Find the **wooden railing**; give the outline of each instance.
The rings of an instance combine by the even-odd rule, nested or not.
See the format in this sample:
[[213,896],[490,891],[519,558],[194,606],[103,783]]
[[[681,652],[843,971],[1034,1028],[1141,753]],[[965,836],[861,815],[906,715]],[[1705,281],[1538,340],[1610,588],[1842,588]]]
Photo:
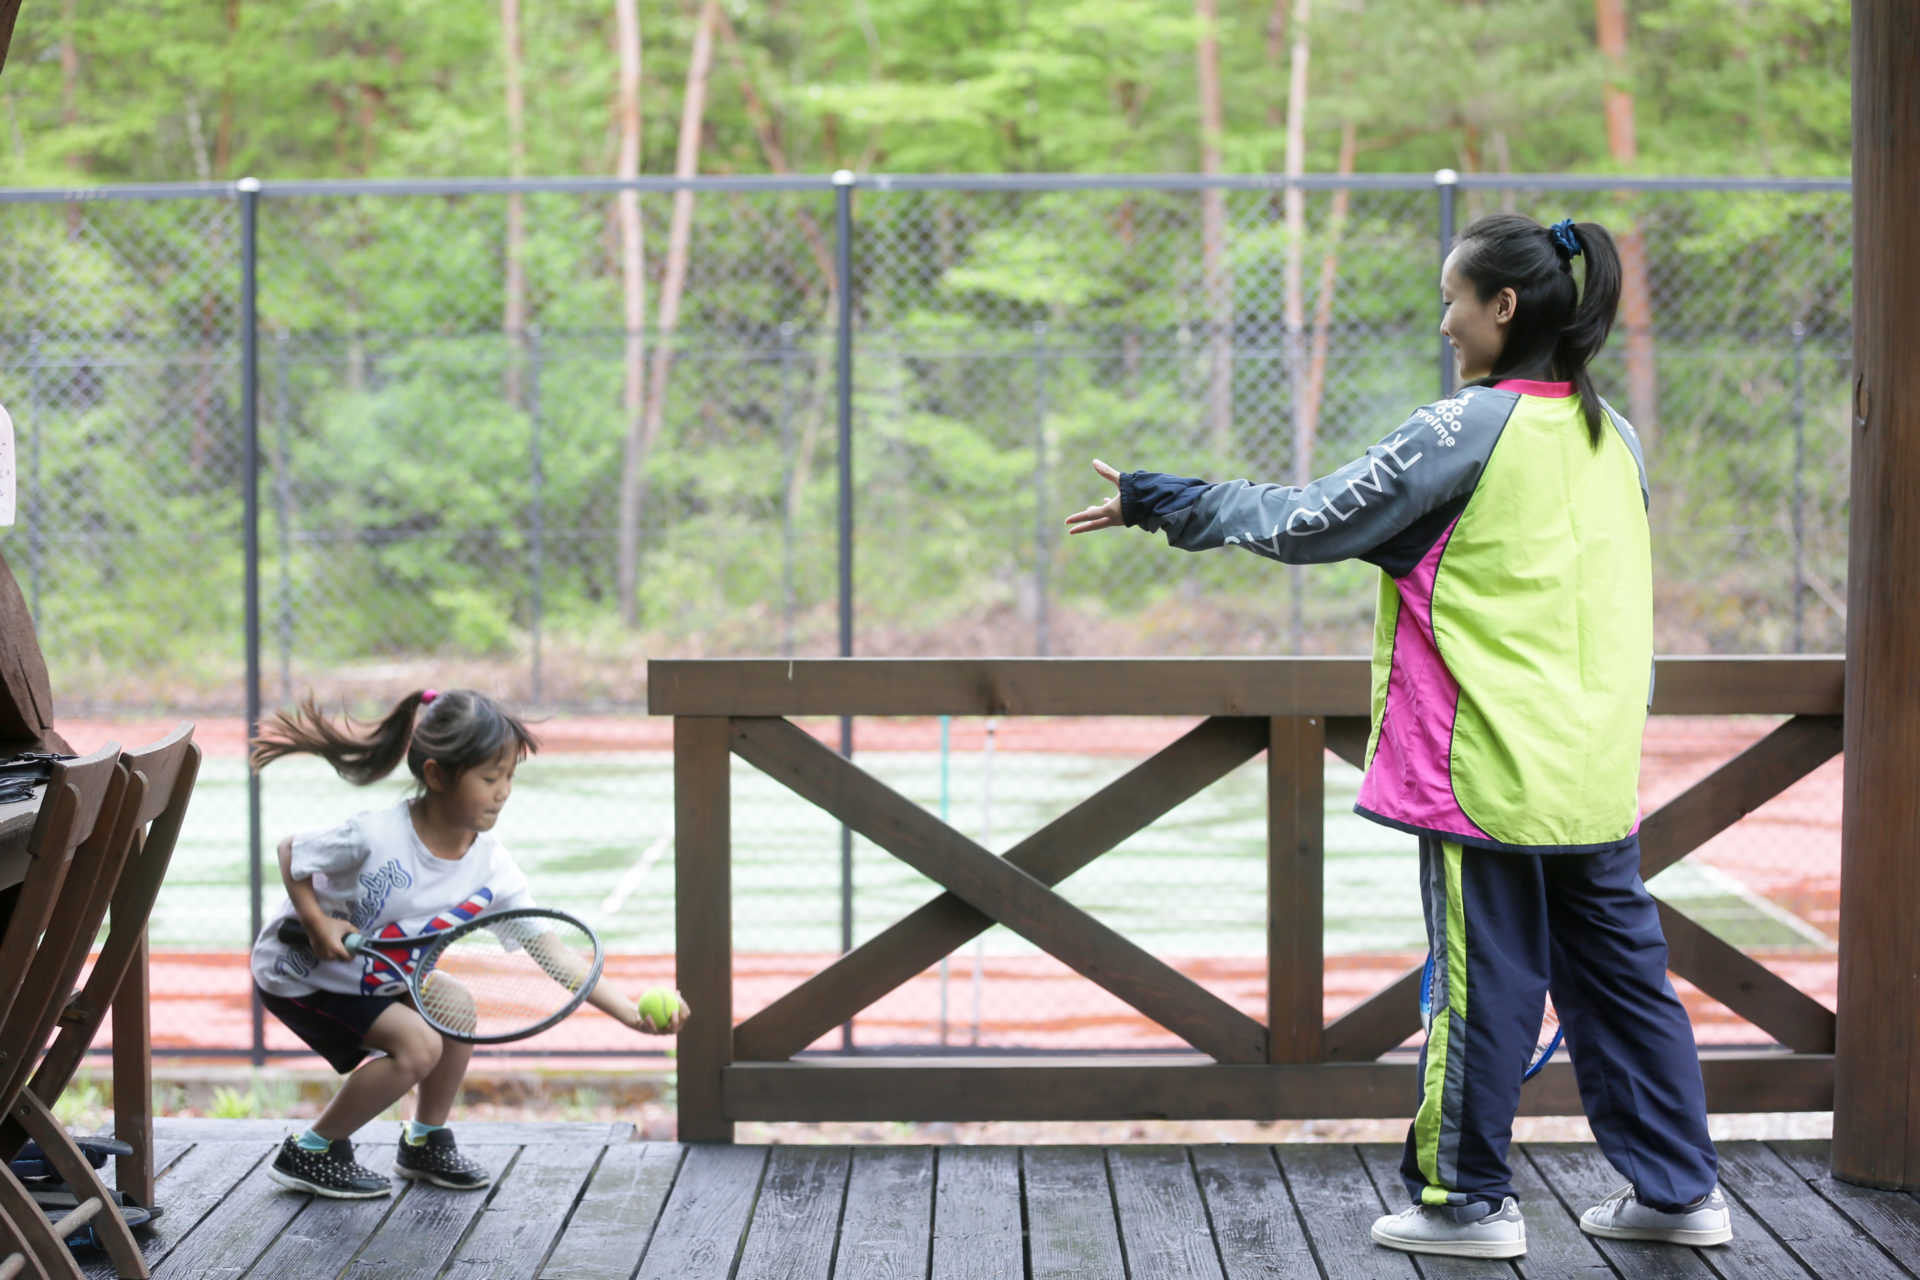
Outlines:
[[[679,1119],[683,1141],[730,1141],[735,1121],[1393,1117],[1410,1113],[1418,1092],[1412,1062],[1377,1060],[1418,1031],[1418,966],[1330,1023],[1323,1020],[1323,752],[1360,764],[1368,734],[1368,663],[1362,659],[721,660],[650,663],[650,709],[675,718],[678,982],[695,1013],[678,1039]],[[1264,751],[1268,778],[1268,1018],[1262,1025],[1061,897],[1051,887]],[[998,857],[788,722],[789,716],[1206,716],[1193,730]],[[729,757],[736,754],[947,890],[736,1026],[732,1006]],[[1009,1058],[793,1055],[998,922],[1190,1043],[1193,1055]],[[1651,878],[1840,752],[1844,664],[1839,658],[1662,658],[1656,684],[1655,714],[1791,716],[1770,733],[1643,820],[1643,876]],[[1763,966],[1663,902],[1672,969],[1779,1041],[1779,1050],[1702,1052],[1710,1109],[1722,1112],[1831,1109],[1835,1015]],[[1524,1114],[1576,1114],[1581,1109],[1571,1071],[1562,1056],[1525,1087]]]

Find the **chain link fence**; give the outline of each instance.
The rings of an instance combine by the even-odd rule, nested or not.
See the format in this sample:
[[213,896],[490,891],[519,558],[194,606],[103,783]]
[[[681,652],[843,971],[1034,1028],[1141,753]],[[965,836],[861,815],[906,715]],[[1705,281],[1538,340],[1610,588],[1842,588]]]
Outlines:
[[[1620,235],[1631,287],[1595,380],[1643,432],[1652,482],[1661,652],[1816,652],[1843,645],[1852,210],[1844,181],[1314,175],[1303,180],[1043,177],[645,180],[451,183],[283,184],[0,194],[0,296],[10,321],[0,351],[0,392],[18,431],[19,520],[5,549],[37,618],[62,717],[131,740],[152,719],[194,716],[215,748],[154,931],[163,950],[212,933],[227,950],[178,969],[179,1047],[257,1047],[235,954],[260,908],[247,884],[263,843],[376,802],[296,760],[249,780],[240,750],[256,636],[258,704],[270,709],[310,693],[368,715],[421,685],[475,684],[542,718],[551,748],[529,764],[502,828],[545,899],[594,917],[640,977],[671,976],[671,796],[664,727],[643,719],[647,657],[840,653],[844,603],[860,655],[1358,653],[1370,642],[1375,574],[1359,564],[1289,570],[1248,556],[1185,557],[1136,536],[1064,540],[1064,514],[1101,495],[1089,461],[1197,475],[1297,481],[1336,467],[1450,386],[1438,332],[1437,270],[1449,230],[1496,209],[1602,221]],[[1262,948],[1260,786],[1250,773],[1174,814],[1067,886],[1088,909],[1238,994]],[[1180,726],[861,722],[855,736],[870,767],[998,849],[1124,770]],[[736,840],[743,1009],[840,949],[843,891],[838,827],[744,772]],[[860,1042],[1151,1045],[1156,1035],[1072,984],[1002,932],[871,1014]],[[1330,797],[1328,904],[1330,954],[1394,957],[1421,945],[1408,844],[1348,817],[1337,768]],[[932,887],[856,840],[847,928],[869,937]],[[1803,925],[1821,909],[1717,882],[1687,892],[1726,899],[1729,936],[1802,955],[1832,927],[1752,924],[1781,900]],[[1742,824],[1746,849],[1786,840],[1771,862],[1838,863],[1834,835]]]

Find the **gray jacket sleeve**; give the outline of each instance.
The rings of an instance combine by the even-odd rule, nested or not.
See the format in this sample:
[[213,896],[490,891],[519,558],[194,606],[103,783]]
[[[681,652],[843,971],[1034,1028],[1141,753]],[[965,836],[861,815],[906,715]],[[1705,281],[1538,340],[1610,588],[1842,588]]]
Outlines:
[[1217,483],[1145,472],[1126,473],[1121,480],[1123,522],[1166,534],[1171,545],[1191,552],[1233,545],[1285,563],[1325,563],[1358,558],[1379,563],[1390,572],[1408,572],[1424,549],[1407,546],[1408,538],[1432,545],[1451,518],[1428,531],[1438,518],[1464,507],[1518,398],[1515,393],[1474,386],[1454,398],[1424,406],[1358,458],[1325,477],[1300,487],[1239,480]]

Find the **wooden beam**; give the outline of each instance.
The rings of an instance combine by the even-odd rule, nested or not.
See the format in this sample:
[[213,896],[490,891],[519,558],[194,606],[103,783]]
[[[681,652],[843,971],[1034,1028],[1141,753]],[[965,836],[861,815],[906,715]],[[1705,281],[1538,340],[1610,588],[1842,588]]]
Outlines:
[[[656,660],[648,663],[648,708],[653,714],[765,716],[910,715],[1173,715],[1366,717],[1370,715],[1370,661],[1363,658],[1304,658],[1096,659],[740,659]],[[1843,663],[1834,657],[1660,658],[1654,711],[1659,714],[1839,714]]]
[[1663,901],[1656,901],[1669,950],[1669,968],[1790,1049],[1801,1053],[1832,1054],[1835,1046],[1835,1014],[1761,964]]
[[[1008,851],[1005,859],[1047,885],[1055,885],[1258,754],[1268,744],[1268,721],[1248,718],[1211,718]],[[734,1033],[734,1057],[744,1060],[782,1060],[793,1055],[990,927],[992,921],[949,892],[934,898],[741,1023]]]
[[[1412,1060],[1350,1064],[1214,1065],[1195,1055],[1108,1058],[806,1058],[784,1063],[737,1063],[725,1070],[725,1109],[730,1120],[819,1122],[1161,1119],[1192,1120],[1410,1117],[1418,1098],[1417,1064]],[[1700,1057],[1709,1107],[1717,1113],[1823,1110],[1832,1104],[1834,1061],[1831,1056],[1759,1052],[1707,1052]],[[1580,1115],[1581,1106],[1570,1063],[1557,1059],[1522,1091],[1521,1115]]]
[[1338,757],[1355,768],[1365,769],[1365,754],[1370,737],[1371,725],[1368,716],[1335,716],[1326,718],[1326,747]]
[[1641,824],[1642,878],[1648,880],[1767,802],[1838,754],[1842,744],[1841,720],[1830,716],[1800,716],[1788,721],[1645,818]]
[[733,1128],[722,1108],[721,1072],[731,1059],[733,1021],[730,872],[730,763],[728,723],[724,718],[681,718],[674,725],[676,902],[676,981],[692,1013],[677,1040],[678,1136],[682,1142],[732,1142]]
[[1370,1061],[1390,1051],[1421,1030],[1419,1010],[1419,986],[1425,965],[1415,965],[1387,987],[1373,994],[1328,1025],[1323,1036],[1324,1056],[1329,1062],[1349,1063]]
[[1096,983],[1197,1048],[1223,1062],[1260,1062],[1266,1057],[1266,1028],[1053,892],[1047,885],[957,832],[783,719],[739,718],[732,721],[734,752],[802,797]]
[[1322,1057],[1324,971],[1324,823],[1325,721],[1314,717],[1277,717],[1272,720],[1268,764],[1268,1062],[1315,1063]]
[[1913,775],[1920,756],[1920,360],[1920,223],[1914,219],[1914,196],[1920,189],[1920,26],[1911,0],[1854,0],[1852,24],[1854,335],[1847,635],[1846,752],[1843,810],[1837,1085],[1831,1166],[1836,1177],[1868,1185],[1920,1189],[1920,927],[1920,790]]

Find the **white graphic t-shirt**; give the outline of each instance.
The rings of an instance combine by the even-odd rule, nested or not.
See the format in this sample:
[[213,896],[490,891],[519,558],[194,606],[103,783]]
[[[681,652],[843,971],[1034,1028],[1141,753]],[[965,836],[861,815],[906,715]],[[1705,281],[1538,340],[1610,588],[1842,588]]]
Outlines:
[[[416,835],[406,800],[389,807],[362,813],[336,827],[293,837],[290,870],[294,879],[310,877],[321,908],[329,916],[350,920],[363,936],[411,936],[452,928],[483,913],[534,906],[526,879],[502,844],[489,832],[478,833],[463,858],[451,860],[433,855]],[[396,995],[405,989],[386,981],[371,961],[357,955],[345,961],[320,961],[306,948],[288,947],[276,937],[281,921],[297,915],[289,898],[266,923],[251,952],[251,972],[256,983],[267,993],[293,998],[321,990],[343,994]]]

